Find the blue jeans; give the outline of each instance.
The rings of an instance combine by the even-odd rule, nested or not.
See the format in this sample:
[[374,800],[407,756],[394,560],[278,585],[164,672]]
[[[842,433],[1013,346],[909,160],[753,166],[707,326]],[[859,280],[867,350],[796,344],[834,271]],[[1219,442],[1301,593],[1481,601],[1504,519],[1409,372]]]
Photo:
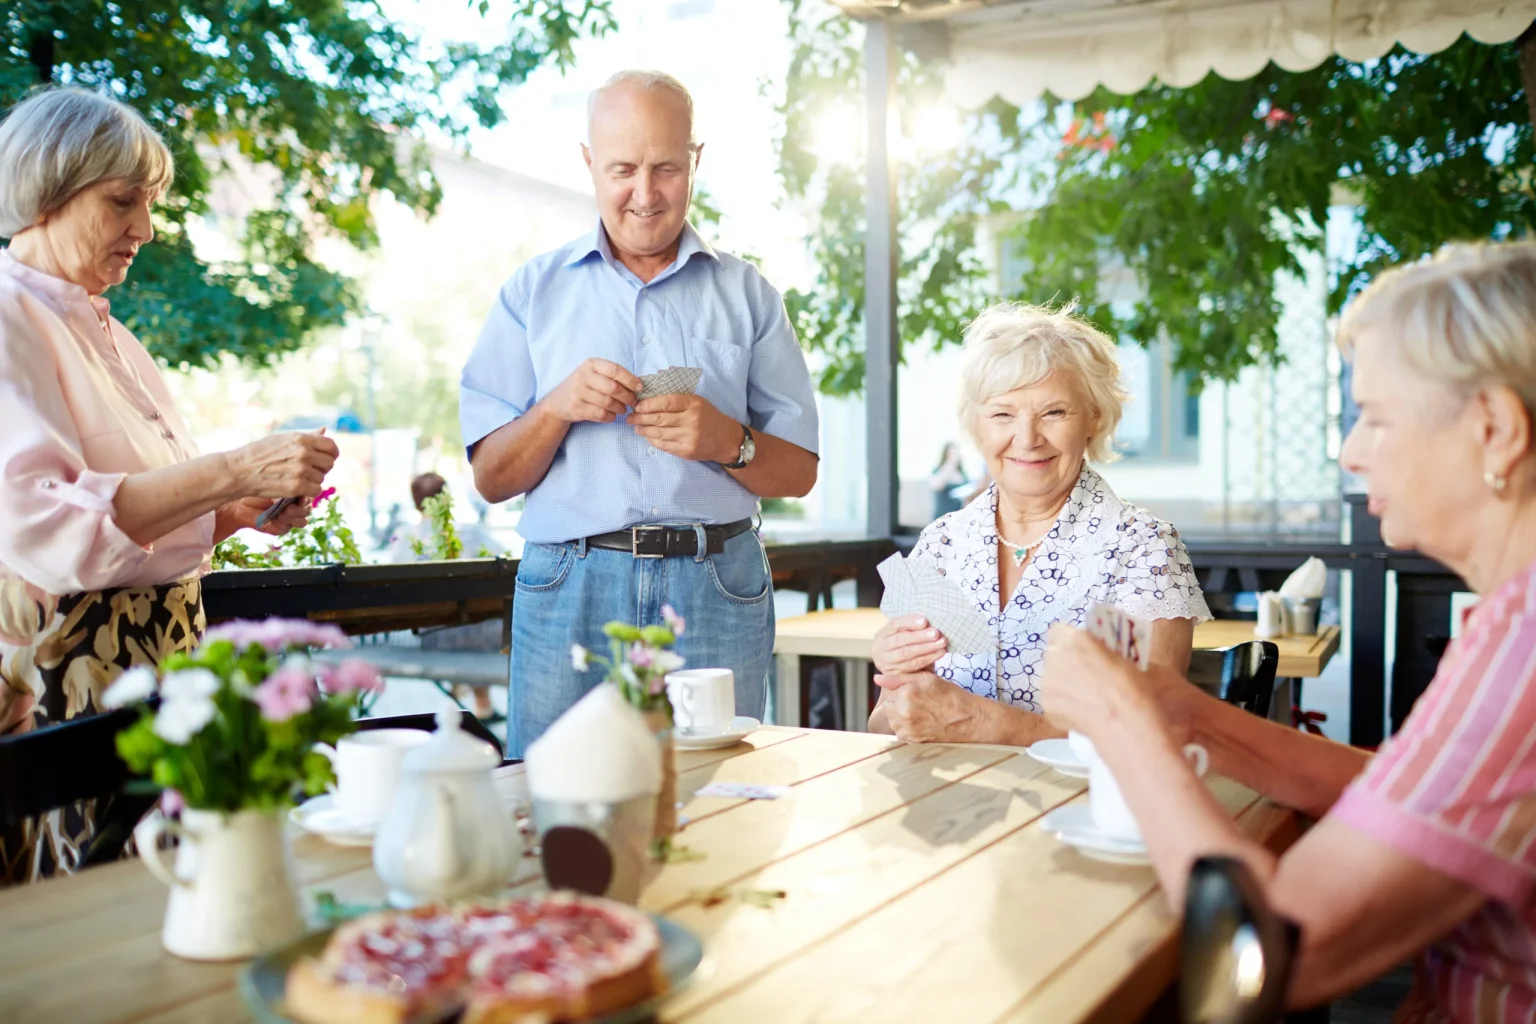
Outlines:
[[670,603],[686,620],[686,632],[673,649],[693,668],[732,668],[735,679],[737,715],[763,718],[775,625],[770,574],[763,545],[754,530],[727,540],[723,553],[698,557],[636,558],[627,552],[587,547],[583,540],[558,544],[526,544],[519,567],[513,611],[510,689],[508,708],[508,757],[522,757],[528,744],[605,676],[600,665],[581,673],[573,670],[569,650],[574,643],[606,656],[609,644],[601,628],[613,619],[642,626],[662,623],[661,606]]

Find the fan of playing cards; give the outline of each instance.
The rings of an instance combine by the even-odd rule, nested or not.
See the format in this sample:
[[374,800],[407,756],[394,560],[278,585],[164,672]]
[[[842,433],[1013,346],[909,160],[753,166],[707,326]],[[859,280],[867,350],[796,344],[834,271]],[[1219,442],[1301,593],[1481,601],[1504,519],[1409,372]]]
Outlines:
[[997,646],[987,619],[952,581],[943,576],[930,564],[921,561],[913,562],[896,553],[877,566],[886,588],[879,607],[888,618],[914,614],[922,616],[947,639],[949,652],[957,654],[979,654],[996,652]]
[[1134,662],[1143,671],[1147,670],[1151,641],[1151,621],[1134,617],[1110,605],[1095,603],[1089,608],[1086,626],[1088,632],[1111,650]]
[[641,377],[642,385],[636,396],[637,401],[678,393],[693,393],[702,378],[702,369],[697,367],[673,366]]

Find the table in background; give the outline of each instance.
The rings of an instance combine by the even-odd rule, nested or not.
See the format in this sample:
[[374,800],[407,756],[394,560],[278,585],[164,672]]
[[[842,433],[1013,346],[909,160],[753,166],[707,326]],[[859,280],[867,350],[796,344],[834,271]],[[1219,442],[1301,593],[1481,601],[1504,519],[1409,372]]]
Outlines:
[[[664,1006],[660,1021],[715,1024],[824,1019],[1003,1024],[1135,1021],[1175,977],[1177,926],[1149,868],[1114,866],[1085,859],[1040,829],[1039,817],[1056,806],[1085,800],[1084,782],[1059,776],[1012,747],[896,744],[890,737],[765,727],[729,750],[678,753],[687,824],[677,841],[704,858],[658,866],[641,899],[643,908],[666,915],[702,937],[711,967]],[[8,1024],[63,1021],[219,1022],[249,1020],[235,989],[240,964],[200,964],[173,958],[158,943],[167,892],[139,862],[127,862],[0,893],[0,1014]],[[305,835],[294,846],[302,888],[329,891],[343,902],[380,901],[385,893],[365,849],[338,847]],[[1212,779],[1212,792],[1247,832],[1278,851],[1299,834],[1296,818],[1227,780]],[[789,786],[789,795],[769,802],[689,796],[711,781]],[[744,890],[783,891],[770,909],[718,896]],[[530,858],[519,889],[531,893],[541,884]]]
[[[870,700],[870,650],[874,636],[887,620],[877,607],[818,611],[777,621],[774,651],[777,657],[775,721],[798,726],[804,719],[799,659],[804,656],[817,656],[842,660],[842,683],[839,695],[847,729],[860,732],[865,728]],[[1277,676],[1282,680],[1319,677],[1339,645],[1339,626],[1324,626],[1316,636],[1289,636],[1271,640],[1281,649]],[[1215,620],[1197,625],[1193,644],[1196,649],[1220,649],[1256,639],[1253,621]],[[1290,709],[1290,686],[1277,688],[1277,709]]]

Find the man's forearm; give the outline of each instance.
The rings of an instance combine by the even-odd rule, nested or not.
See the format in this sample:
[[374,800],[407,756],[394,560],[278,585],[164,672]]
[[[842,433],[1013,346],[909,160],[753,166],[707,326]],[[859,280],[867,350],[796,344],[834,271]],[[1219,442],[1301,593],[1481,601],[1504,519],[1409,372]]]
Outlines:
[[526,414],[494,431],[479,442],[474,451],[471,461],[476,488],[486,500],[495,504],[531,491],[544,478],[570,428],[570,423],[552,414],[542,401],[535,404]]
[[1319,819],[1336,802],[1347,785],[1364,769],[1371,756],[1368,752],[1272,722],[1202,693],[1188,703],[1186,713],[1172,724],[1183,727],[1191,741],[1201,744],[1210,753],[1212,770],[1237,781],[1276,802]]
[[[818,463],[816,455],[792,443],[765,433],[754,431],[756,454],[749,466],[739,470],[726,470],[744,487],[759,497],[802,497],[810,491],[816,482]],[[724,462],[735,461],[731,457]]]

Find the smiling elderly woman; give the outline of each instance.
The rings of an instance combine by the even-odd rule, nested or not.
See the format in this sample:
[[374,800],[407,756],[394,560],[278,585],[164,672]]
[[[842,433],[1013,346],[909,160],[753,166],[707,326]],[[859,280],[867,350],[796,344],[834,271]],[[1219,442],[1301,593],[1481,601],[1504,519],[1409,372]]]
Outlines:
[[[157,365],[123,324],[111,316],[103,291],[124,281],[141,247],[152,239],[151,208],[172,181],[172,156],[154,130],[125,104],[81,90],[47,90],[17,105],[0,124],[0,238],[11,239],[0,264],[0,738],[98,711],[105,688],[125,669],[196,645],[203,623],[200,586],[214,544],[253,521],[276,497],[317,495],[338,451],[331,440],[313,435],[276,435],[231,452],[201,456],[178,415]],[[45,820],[0,830],[0,885],[72,869],[94,827],[85,807],[53,811]],[[305,519],[304,502],[267,523],[266,532],[280,534]]]
[[[1401,729],[1376,755],[1279,726],[1214,700],[1165,669],[1139,673],[1080,631],[1062,629],[1052,634],[1041,692],[1044,709],[1057,724],[1089,734],[1135,813],[1170,906],[1180,906],[1190,865],[1203,854],[1242,858],[1262,881],[1269,904],[1301,927],[1302,943],[1288,1003],[1300,1008],[1335,998],[1417,954],[1416,986],[1394,1020],[1401,1022],[1514,1022],[1536,1018],[1536,489],[1536,244],[1453,246],[1433,260],[1383,274],[1346,312],[1339,328],[1341,346],[1353,359],[1352,389],[1361,415],[1343,448],[1340,464],[1363,477],[1386,544],[1441,560],[1483,597]],[[1321,821],[1280,858],[1243,836],[1185,762],[1180,747],[1193,739],[1208,748],[1213,769]]]
[[1067,310],[1000,303],[981,314],[967,329],[958,417],[986,460],[993,485],[965,508],[942,517],[924,530],[910,557],[933,564],[987,615],[1000,649],[995,656],[946,654],[947,641],[917,615],[892,620],[877,634],[872,653],[883,693],[869,723],[871,731],[891,731],[904,740],[1026,744],[1058,732],[1037,713],[1036,689],[1047,629],[1056,622],[1082,626],[1093,603],[1111,604],[1132,615],[1154,620],[1150,660],[1182,674],[1189,664],[1194,624],[1210,616],[1183,544],[1174,528],[1118,498],[1087,460],[1104,463],[1115,459],[1112,440],[1124,399],[1113,341]]

